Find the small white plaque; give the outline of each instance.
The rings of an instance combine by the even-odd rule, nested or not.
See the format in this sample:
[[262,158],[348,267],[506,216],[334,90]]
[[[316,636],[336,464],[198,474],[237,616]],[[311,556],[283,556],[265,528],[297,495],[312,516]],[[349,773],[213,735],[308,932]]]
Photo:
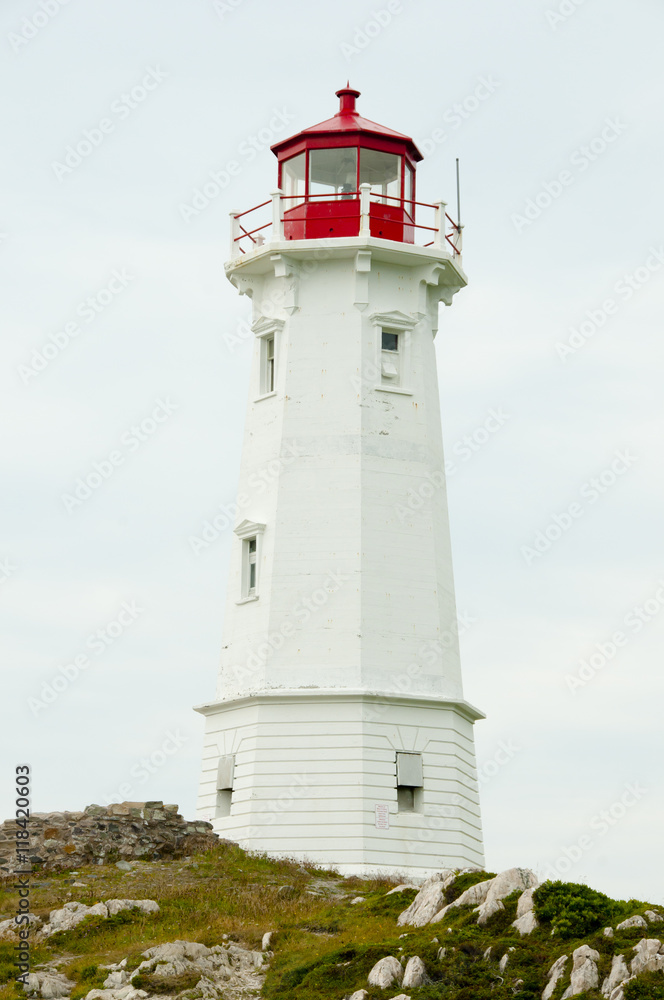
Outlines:
[[375,829],[389,829],[389,804],[375,804]]

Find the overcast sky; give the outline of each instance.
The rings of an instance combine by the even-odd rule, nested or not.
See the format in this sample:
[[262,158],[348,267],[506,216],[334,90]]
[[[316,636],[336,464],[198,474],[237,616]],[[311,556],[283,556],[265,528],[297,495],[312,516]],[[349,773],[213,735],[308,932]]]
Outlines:
[[[190,709],[214,696],[230,540],[228,530],[197,556],[188,541],[234,494],[238,474],[251,344],[230,351],[223,336],[249,317],[249,305],[224,278],[229,212],[264,201],[277,182],[269,143],[333,115],[336,91],[350,77],[362,115],[413,136],[427,155],[418,168],[419,197],[454,201],[454,158],[461,157],[467,287],[443,313],[437,343],[444,439],[455,473],[448,479],[458,610],[473,622],[461,639],[466,697],[488,714],[476,728],[488,868],[527,866],[618,895],[662,902],[662,731],[664,618],[662,324],[664,257],[662,8],[660,0],[496,0],[308,3],[260,0],[4,0],[0,14],[3,156],[1,197],[3,488],[0,605],[4,622],[1,814],[11,815],[14,763],[33,764],[36,810],[76,809],[117,796],[177,802],[189,818],[195,809],[203,720]],[[77,503],[66,498],[111,452],[121,455],[108,478]],[[39,707],[44,691],[78,656],[81,669],[50,705]],[[187,211],[213,171],[226,185],[201,208]]]

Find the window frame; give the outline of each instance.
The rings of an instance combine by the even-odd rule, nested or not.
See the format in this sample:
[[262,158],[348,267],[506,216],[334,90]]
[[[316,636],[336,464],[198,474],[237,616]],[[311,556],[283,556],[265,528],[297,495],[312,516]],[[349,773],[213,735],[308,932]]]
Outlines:
[[[262,318],[251,326],[255,336],[260,342],[258,347],[257,378],[257,394],[254,401],[258,401],[276,396],[278,391],[280,347],[280,335],[284,325],[284,320]],[[272,357],[269,356],[270,348],[270,342],[272,342]]]
[[[417,323],[415,318],[399,311],[394,311],[387,313],[374,313],[368,318],[374,327],[376,380],[374,390],[406,395],[412,395],[411,382],[411,346],[412,332]],[[397,378],[383,377],[383,357],[382,338],[384,332],[398,335],[398,352],[386,351],[388,355],[396,355]]]
[[[235,533],[238,537],[241,545],[240,558],[240,598],[234,603],[241,604],[257,601],[260,596],[260,588],[262,549],[262,540],[266,525],[244,520],[242,524],[235,528]],[[256,546],[252,552],[251,548],[252,541]],[[252,578],[252,566],[253,568],[253,587],[251,586]]]

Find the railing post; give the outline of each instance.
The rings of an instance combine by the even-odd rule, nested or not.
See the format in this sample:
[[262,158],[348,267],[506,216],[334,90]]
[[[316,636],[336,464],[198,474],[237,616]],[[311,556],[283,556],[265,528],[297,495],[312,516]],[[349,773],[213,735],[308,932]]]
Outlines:
[[239,221],[237,218],[237,210],[233,210],[229,213],[230,219],[230,257],[232,259],[239,255],[240,251],[239,245],[236,241],[239,234]]
[[457,232],[456,246],[457,250],[459,256],[461,256],[463,248],[463,232],[464,226],[459,224]]
[[271,192],[272,204],[272,241],[280,242],[284,240],[283,229],[282,192],[279,188]]
[[360,227],[359,236],[370,236],[370,201],[371,185],[367,183],[360,184]]
[[433,246],[438,249],[445,249],[446,211],[447,203],[443,201],[438,201],[434,203],[435,207],[435,219],[434,224],[436,231]]

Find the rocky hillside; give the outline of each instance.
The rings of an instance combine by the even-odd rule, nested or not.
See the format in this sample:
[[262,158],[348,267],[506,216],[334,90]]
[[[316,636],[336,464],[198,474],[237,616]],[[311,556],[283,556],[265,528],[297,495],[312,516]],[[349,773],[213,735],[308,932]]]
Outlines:
[[14,879],[4,879],[0,902],[0,999],[143,1000],[154,997],[178,1000],[226,1000],[261,996],[267,1000],[433,1000],[506,1000],[559,1000],[577,995],[596,1000],[664,1000],[664,909],[641,901],[614,901],[584,886],[556,883],[538,887],[534,874],[520,868],[501,873],[442,871],[419,888],[377,880],[344,879],[331,872],[246,854],[236,846],[223,841],[207,852],[178,859],[159,858],[80,865],[73,870],[34,874],[31,889],[31,971],[24,984],[14,981],[15,923],[19,898]]

